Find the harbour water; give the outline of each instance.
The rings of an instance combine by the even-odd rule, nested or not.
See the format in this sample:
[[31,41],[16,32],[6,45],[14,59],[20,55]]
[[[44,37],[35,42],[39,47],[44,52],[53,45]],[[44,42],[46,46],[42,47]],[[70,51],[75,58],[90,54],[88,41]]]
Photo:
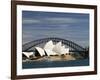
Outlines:
[[79,59],[81,60],[76,60],[62,61],[47,61],[49,60],[41,61],[30,61],[22,62],[22,68],[25,69],[38,68],[46,68],[59,67],[73,67],[77,66],[75,67],[80,66],[89,66],[89,59]]

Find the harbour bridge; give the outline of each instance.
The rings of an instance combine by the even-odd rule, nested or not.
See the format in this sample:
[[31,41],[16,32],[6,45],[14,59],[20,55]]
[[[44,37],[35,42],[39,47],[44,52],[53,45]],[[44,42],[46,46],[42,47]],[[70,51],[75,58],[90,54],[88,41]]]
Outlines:
[[63,42],[61,43],[71,48],[69,52],[75,52],[80,53],[78,54],[84,57],[86,57],[88,53],[88,50],[87,50],[81,46],[72,41],[60,38],[52,37],[49,38],[45,38],[36,40],[26,43],[23,45],[22,46],[22,51],[24,52],[31,51],[29,50],[33,47],[37,47],[36,46],[41,44],[46,43],[51,40],[56,43],[59,42]]

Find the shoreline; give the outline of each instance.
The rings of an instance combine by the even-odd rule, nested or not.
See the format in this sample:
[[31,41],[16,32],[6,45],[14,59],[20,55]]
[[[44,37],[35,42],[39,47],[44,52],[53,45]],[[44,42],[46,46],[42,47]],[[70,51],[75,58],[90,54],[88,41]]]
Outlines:
[[33,60],[25,59],[27,60],[22,60],[22,62],[26,62],[37,61],[63,61],[76,60],[76,58],[70,55],[64,55],[60,56],[47,56],[41,57]]

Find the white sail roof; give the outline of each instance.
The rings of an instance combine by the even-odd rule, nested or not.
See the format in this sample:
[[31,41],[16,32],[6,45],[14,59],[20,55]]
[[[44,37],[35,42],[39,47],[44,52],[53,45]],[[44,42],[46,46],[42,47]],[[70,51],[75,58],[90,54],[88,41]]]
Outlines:
[[53,51],[59,54],[64,54],[69,53],[69,48],[65,48],[64,44],[62,47],[62,42],[59,42],[54,46]]
[[49,56],[54,52],[52,50],[46,49],[45,50],[45,51],[48,57]]
[[45,55],[45,53],[43,49],[39,47],[35,47],[37,51],[38,51],[41,56]]
[[69,48],[65,48],[65,46],[62,46],[61,50],[61,54],[64,54],[69,53]]
[[69,54],[69,48],[66,48],[66,53]]
[[44,49],[47,49],[52,50],[54,46],[52,40],[49,41],[45,44]]
[[45,49],[45,51],[48,56],[52,55],[56,55],[59,54],[51,50],[47,49]]
[[59,42],[54,46],[53,51],[59,54],[61,53],[62,44],[63,43]]
[[61,49],[61,54],[65,54],[66,52],[65,46],[62,46]]
[[32,54],[33,56],[33,52],[22,52],[22,54],[24,54],[28,59]]

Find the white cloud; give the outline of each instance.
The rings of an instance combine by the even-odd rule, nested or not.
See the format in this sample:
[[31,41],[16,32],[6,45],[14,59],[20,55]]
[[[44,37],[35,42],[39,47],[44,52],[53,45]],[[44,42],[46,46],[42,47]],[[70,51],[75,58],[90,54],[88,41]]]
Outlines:
[[56,23],[61,24],[59,23],[63,24],[61,23],[67,23],[71,24],[72,23],[73,24],[74,23],[87,22],[89,20],[87,19],[83,19],[71,18],[63,18],[57,17],[59,18],[46,18],[46,21],[53,23]]
[[40,23],[40,20],[33,19],[27,18],[26,18],[22,20],[22,23],[25,24],[31,24],[36,23]]
[[27,18],[23,19],[23,24],[71,24],[83,22],[87,22],[89,20],[85,19],[81,19],[71,18],[66,18],[56,17],[53,17],[49,18],[37,19]]
[[53,23],[62,23],[60,24],[65,23],[76,23],[78,21],[76,19],[70,18],[46,18],[47,21]]

